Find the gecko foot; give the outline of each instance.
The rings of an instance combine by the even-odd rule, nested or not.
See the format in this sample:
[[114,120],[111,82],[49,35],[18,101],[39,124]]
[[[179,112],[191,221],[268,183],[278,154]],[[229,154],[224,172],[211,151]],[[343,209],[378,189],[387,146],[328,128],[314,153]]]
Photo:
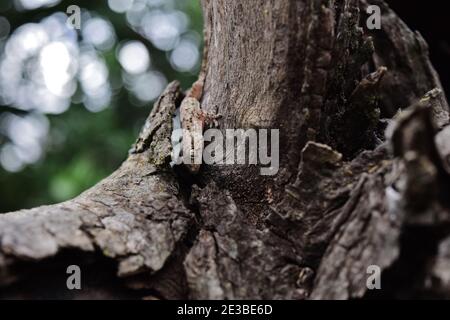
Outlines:
[[216,128],[219,126],[218,119],[219,119],[223,116],[222,115],[218,113],[217,106],[216,106],[214,112],[204,112],[203,115],[203,119],[205,126],[209,127],[210,128]]

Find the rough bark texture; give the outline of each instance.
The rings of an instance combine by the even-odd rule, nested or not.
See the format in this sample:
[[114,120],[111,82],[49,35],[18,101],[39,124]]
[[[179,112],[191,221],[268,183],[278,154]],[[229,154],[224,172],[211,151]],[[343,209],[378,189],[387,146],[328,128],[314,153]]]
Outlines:
[[[420,35],[411,31],[382,0],[265,0],[243,1],[203,0],[207,52],[205,64],[206,80],[202,108],[208,111],[218,108],[221,115],[220,128],[277,128],[281,130],[280,171],[274,178],[261,176],[256,166],[204,166],[198,177],[187,176],[170,167],[172,119],[183,95],[176,82],[170,84],[154,107],[128,159],[114,174],[75,199],[61,204],[0,215],[0,297],[133,298],[252,299],[318,299],[450,297],[450,201],[447,193],[450,186],[450,133],[448,107],[438,78],[428,58],[427,45]],[[68,292],[65,287],[65,269],[68,264],[79,264],[87,274],[84,290]],[[368,2],[382,7],[382,30],[369,31],[364,28]],[[381,291],[369,291],[366,286],[367,268],[376,264],[383,270]],[[53,284],[36,292],[36,281]]]

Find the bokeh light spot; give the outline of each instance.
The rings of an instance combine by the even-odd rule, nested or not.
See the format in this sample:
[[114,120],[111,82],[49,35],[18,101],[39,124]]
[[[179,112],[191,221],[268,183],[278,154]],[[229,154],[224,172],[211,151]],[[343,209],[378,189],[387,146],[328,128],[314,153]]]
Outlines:
[[138,41],[129,41],[122,46],[119,50],[118,55],[118,59],[125,71],[132,74],[136,74],[141,73],[147,70],[150,64],[150,57],[147,49],[144,44]]

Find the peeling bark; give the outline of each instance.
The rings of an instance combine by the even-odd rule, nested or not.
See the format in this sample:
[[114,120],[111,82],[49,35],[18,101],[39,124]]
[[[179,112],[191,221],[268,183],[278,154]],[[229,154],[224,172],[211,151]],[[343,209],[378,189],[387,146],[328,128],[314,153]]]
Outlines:
[[[199,175],[194,177],[170,166],[172,119],[183,96],[176,81],[170,84],[155,105],[127,160],[111,176],[73,200],[60,204],[0,215],[0,297],[39,297],[44,294],[30,292],[29,279],[70,261],[73,256],[89,270],[109,270],[90,290],[73,293],[70,298],[103,297],[222,299],[321,299],[449,297],[450,232],[448,191],[450,182],[450,134],[448,106],[437,75],[429,60],[426,43],[419,34],[411,31],[382,0],[319,0],[247,1],[203,0],[207,58],[204,62],[205,84],[202,107],[206,111],[217,109],[223,115],[219,128],[279,128],[281,133],[280,172],[274,177],[260,176],[257,166],[203,166]],[[382,8],[382,30],[365,30],[365,10],[369,2]],[[375,264],[382,269],[383,290],[371,291],[366,287],[367,268]],[[64,288],[54,289],[45,296],[61,296]],[[59,278],[61,274],[47,272],[46,279]]]

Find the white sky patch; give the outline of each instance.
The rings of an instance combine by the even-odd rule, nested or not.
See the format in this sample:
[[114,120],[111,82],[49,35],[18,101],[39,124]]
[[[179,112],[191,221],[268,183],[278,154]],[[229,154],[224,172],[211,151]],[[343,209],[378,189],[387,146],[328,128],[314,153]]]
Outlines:
[[31,113],[23,117],[8,113],[1,120],[1,124],[4,132],[11,141],[5,144],[0,151],[0,163],[6,171],[15,172],[22,170],[28,164],[34,163],[42,157],[44,146],[47,140],[49,125],[48,119],[44,116],[39,114]]
[[183,12],[177,11],[166,12],[159,10],[152,10],[144,15],[141,22],[141,27],[145,36],[152,42],[154,46],[161,50],[168,51],[172,50],[178,43],[180,35],[185,32],[189,23],[189,19]]
[[65,21],[67,17],[63,13],[59,12],[45,18],[39,23],[27,23],[16,29],[8,39],[5,46],[5,53],[0,59],[0,103],[11,105],[18,109],[30,111],[35,110],[45,113],[57,114],[66,111],[70,104],[70,98],[76,90],[75,76],[78,67],[77,63],[79,50],[75,31],[67,28]]
[[46,117],[38,114],[31,113],[23,117],[18,116],[10,113],[6,119],[6,131],[9,138],[16,144],[20,146],[26,147],[30,145],[40,141],[45,140],[49,129],[49,125],[48,121]]
[[138,41],[131,41],[124,44],[119,50],[118,55],[118,59],[121,65],[125,71],[131,74],[137,74],[145,72],[149,68],[150,64],[150,56],[148,51],[144,44]]
[[144,74],[139,75],[135,77],[131,81],[131,88],[137,98],[142,101],[146,102],[154,100],[159,96],[164,89],[167,84],[167,80],[164,75],[159,72],[151,71]]
[[98,112],[103,110],[109,106],[112,97],[112,93],[109,81],[108,82],[109,73],[104,61],[93,52],[85,52],[80,59],[80,72],[79,77],[84,94],[82,100],[83,103],[87,110],[94,112]]
[[80,72],[80,79],[83,90],[86,94],[91,95],[96,95],[101,88],[106,84],[108,77],[108,70],[106,66],[103,61],[93,56],[89,55],[85,55],[85,56],[82,60],[82,64]]
[[13,144],[9,143],[6,143],[0,150],[0,163],[5,170],[11,172],[17,172],[21,171],[24,167],[25,165],[20,159],[18,154],[17,149]]
[[162,6],[163,4],[167,4],[169,6],[173,6],[173,1],[171,0],[148,0],[146,1],[148,6],[153,7]]
[[115,32],[110,22],[107,21],[101,18],[96,17],[88,20],[83,25],[82,33],[83,39],[89,43],[93,44],[97,48],[103,50],[108,50],[112,48],[115,43]]
[[[117,80],[118,85],[114,85],[102,53],[116,47],[117,37],[113,26],[109,20],[83,9],[82,18],[81,42],[76,30],[69,29],[66,24],[67,16],[64,12],[53,13],[36,23],[27,23],[19,27],[12,32],[7,17],[0,17],[0,38],[4,43],[3,53],[0,57],[0,104],[14,107],[31,113],[58,114],[65,112],[71,105],[72,98],[76,91],[79,103],[83,103],[90,112],[98,112],[109,106],[116,93],[123,85],[132,95],[132,99],[137,105],[154,100],[160,95],[167,83],[166,76],[152,68],[152,57],[144,42],[129,40],[117,46],[116,57],[122,68],[122,77],[124,81]],[[196,41],[188,37],[189,18],[184,12],[175,9],[175,0],[107,0],[108,4],[112,11],[125,14],[131,28],[149,40],[155,47],[168,52],[167,56],[174,69],[185,72],[192,71],[198,64],[200,35]],[[25,117],[9,118],[8,141],[0,149],[0,165],[13,172],[21,170],[24,166],[39,160],[43,153],[43,139],[30,118]],[[40,7],[51,6],[62,1],[58,0],[14,0],[21,8],[32,10]],[[78,83],[81,90],[77,91]]]
[[[39,110],[40,112],[50,114],[60,114],[68,110],[70,106],[70,99],[63,97],[58,96],[53,94],[43,87],[35,88],[29,86],[26,94],[30,105],[31,105],[31,109]],[[72,84],[73,88],[72,91],[74,91],[76,85]]]
[[67,15],[61,12],[57,12],[43,19],[39,24],[50,37],[51,39],[55,40],[59,40],[63,39],[66,41],[73,41],[75,44],[77,40],[77,35],[76,31],[72,28],[68,28],[67,23]]
[[49,91],[54,94],[59,96],[63,96],[65,91],[64,89],[73,76],[70,70],[72,62],[72,58],[67,47],[61,42],[52,42],[43,48],[40,54],[40,64],[45,84]]
[[196,66],[199,60],[199,50],[196,44],[192,41],[185,39],[180,42],[176,48],[172,51],[170,59],[173,67],[177,70],[183,72],[192,71]]
[[28,23],[24,25],[19,27],[8,40],[5,49],[6,54],[11,57],[17,60],[21,60],[36,54],[39,49],[45,44],[49,41],[49,37],[45,30],[41,25],[34,23]]
[[98,112],[102,111],[108,107],[111,101],[111,91],[108,86],[104,86],[96,95],[86,95],[83,100],[83,102],[87,110],[91,112]]
[[42,7],[47,7],[52,6],[57,4],[62,0],[16,0],[19,4],[22,7],[27,10],[33,10]]
[[131,9],[133,5],[134,0],[108,0],[108,4],[111,10],[112,10],[118,13],[123,13]]

